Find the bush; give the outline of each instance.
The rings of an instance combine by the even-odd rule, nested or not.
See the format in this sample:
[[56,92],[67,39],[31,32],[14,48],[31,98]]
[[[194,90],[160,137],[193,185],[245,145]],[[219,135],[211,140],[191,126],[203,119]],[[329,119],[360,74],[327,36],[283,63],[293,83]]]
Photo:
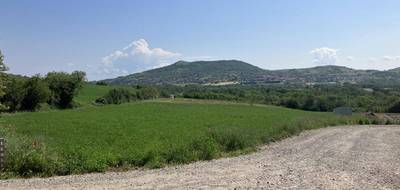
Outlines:
[[135,101],[140,100],[144,100],[156,98],[160,95],[157,89],[153,87],[147,86],[135,86],[135,88],[115,88],[108,91],[107,94],[102,97],[96,99],[94,103],[101,104],[119,104],[127,102]]
[[214,158],[218,155],[218,148],[214,139],[206,137],[202,137],[204,138],[195,139],[189,144],[189,148],[187,149],[192,152],[193,156],[196,160],[210,160]]
[[290,99],[286,100],[284,103],[283,101],[283,105],[289,108],[295,109],[299,108],[299,106],[298,102],[294,99]]
[[25,90],[24,98],[22,99],[21,106],[21,110],[35,111],[36,110],[40,107],[40,103],[44,103],[48,100],[50,96],[50,92],[48,86],[43,80],[40,76],[37,75],[28,79],[24,84],[23,87]]
[[156,88],[149,86],[136,86],[136,91],[137,99],[144,100],[158,98],[159,94],[158,90]]
[[102,97],[98,98],[95,100],[96,105],[97,104],[102,104],[100,105],[108,104],[106,98]]
[[136,100],[136,94],[124,88],[119,88],[115,89],[112,89],[103,97],[96,99],[95,102],[101,104],[119,104]]
[[388,111],[390,113],[400,113],[400,102],[398,102],[396,103],[389,108]]
[[249,133],[244,132],[243,129],[233,128],[220,128],[216,129],[211,129],[209,132],[210,137],[217,143],[224,152],[231,152],[241,150],[243,150],[247,148],[254,148],[256,143],[256,139],[252,138],[248,138],[249,134]]
[[[11,132],[0,131],[5,137],[7,139],[6,144],[7,147],[6,152],[6,159],[5,172],[11,174],[11,176],[20,176],[24,177],[37,176],[50,176],[56,174],[63,174],[58,171],[61,162],[59,162],[56,155],[50,154],[51,151],[47,150],[45,145],[38,140],[30,139],[24,136],[18,136]],[[1,176],[4,177],[11,177],[9,176]]]
[[20,110],[22,102],[25,96],[26,91],[24,87],[24,82],[22,79],[18,79],[14,78],[9,80],[6,86],[5,94],[1,100],[8,108],[8,111],[14,112]]
[[46,80],[49,85],[49,89],[51,90],[52,96],[50,102],[50,104],[54,105],[59,108],[64,109],[73,107],[72,101],[74,97],[82,87],[82,84],[85,79],[85,72],[76,71],[70,74],[63,72],[51,72],[46,75]]
[[107,83],[103,81],[100,81],[96,82],[96,85],[103,86],[108,86],[108,83]]
[[58,108],[62,109],[76,106],[72,100],[82,86],[82,82],[84,81],[85,73],[77,71],[70,74],[61,72],[54,72],[48,73],[45,79],[44,79],[37,75],[30,78],[17,76],[13,76],[7,77],[8,79],[6,83],[5,94],[0,100],[2,104],[6,105],[4,110],[12,112],[19,111],[34,111],[40,108],[41,104],[46,102]]

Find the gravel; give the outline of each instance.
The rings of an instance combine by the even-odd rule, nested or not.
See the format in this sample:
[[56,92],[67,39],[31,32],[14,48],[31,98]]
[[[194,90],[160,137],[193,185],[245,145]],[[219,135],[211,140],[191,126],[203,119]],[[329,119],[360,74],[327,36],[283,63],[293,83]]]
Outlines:
[[226,158],[155,170],[136,170],[125,172],[113,172],[45,178],[17,179],[0,181],[0,189],[125,189],[364,189],[400,189],[400,126],[344,126],[340,127],[333,127],[303,132],[298,136],[262,147],[256,153],[232,158]]

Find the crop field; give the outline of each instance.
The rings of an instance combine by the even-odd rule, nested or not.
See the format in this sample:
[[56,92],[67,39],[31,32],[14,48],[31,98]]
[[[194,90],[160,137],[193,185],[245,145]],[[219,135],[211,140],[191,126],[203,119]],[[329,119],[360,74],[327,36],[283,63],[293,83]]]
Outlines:
[[97,98],[102,96],[108,92],[111,88],[112,87],[107,86],[93,85],[89,84],[85,84],[82,89],[79,93],[77,97],[74,99],[75,101],[83,106],[90,106],[93,101]]
[[[98,106],[84,106],[78,109],[35,112],[25,112],[13,114],[6,114],[1,117],[1,133],[6,136],[8,144],[7,171],[7,176],[40,176],[63,175],[74,173],[99,172],[119,168],[146,167],[153,168],[176,164],[187,163],[199,160],[206,160],[243,153],[254,150],[259,145],[263,144],[296,134],[303,130],[335,125],[356,123],[360,118],[356,116],[349,118],[339,117],[330,113],[310,112],[271,106],[263,106],[216,102],[181,100],[168,100],[164,99],[116,105]],[[77,101],[86,105],[101,93],[98,89],[106,91],[106,87],[86,86],[82,94],[78,96]]]

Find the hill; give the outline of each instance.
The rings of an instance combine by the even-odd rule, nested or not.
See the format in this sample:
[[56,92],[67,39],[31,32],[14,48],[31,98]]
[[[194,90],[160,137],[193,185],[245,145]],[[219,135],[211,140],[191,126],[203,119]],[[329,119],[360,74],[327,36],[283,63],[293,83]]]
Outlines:
[[400,67],[399,67],[397,68],[396,68],[388,70],[389,72],[398,73],[400,74]]
[[105,82],[115,85],[149,84],[214,84],[224,82],[242,83],[257,80],[271,81],[273,79],[269,77],[268,72],[260,68],[244,62],[235,60],[222,60],[218,61],[200,61],[192,62],[180,61],[168,66],[147,71],[113,79],[105,80]]
[[387,86],[400,85],[400,68],[385,71],[371,70],[358,70],[340,66],[331,65],[300,69],[269,70],[265,70],[244,62],[236,60],[221,60],[217,61],[202,61],[190,62],[180,61],[168,66],[130,75],[111,79],[103,80],[111,85],[123,85],[146,84],[158,85],[167,84],[207,84],[211,85],[226,84],[258,84],[281,83],[299,83],[303,84],[310,83],[353,83],[365,85],[374,85]]

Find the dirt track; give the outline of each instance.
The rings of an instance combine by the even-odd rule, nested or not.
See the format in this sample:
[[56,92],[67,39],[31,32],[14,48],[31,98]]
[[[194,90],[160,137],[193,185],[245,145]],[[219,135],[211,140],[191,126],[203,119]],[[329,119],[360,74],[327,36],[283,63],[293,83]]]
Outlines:
[[21,179],[0,181],[0,189],[144,189],[235,189],[252,189],[256,188],[265,189],[400,189],[400,126],[355,126],[353,127],[335,127],[305,132],[299,136],[287,139],[264,147],[256,153],[239,157],[222,159],[157,170],[133,171],[118,173],[92,174],[56,177],[43,179],[36,178],[32,179]]

